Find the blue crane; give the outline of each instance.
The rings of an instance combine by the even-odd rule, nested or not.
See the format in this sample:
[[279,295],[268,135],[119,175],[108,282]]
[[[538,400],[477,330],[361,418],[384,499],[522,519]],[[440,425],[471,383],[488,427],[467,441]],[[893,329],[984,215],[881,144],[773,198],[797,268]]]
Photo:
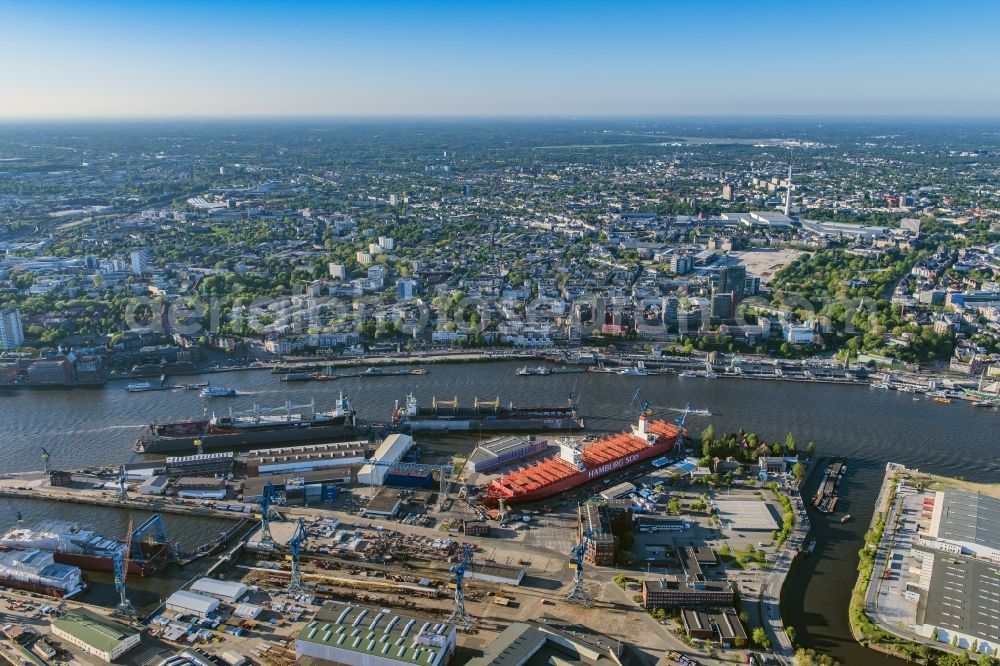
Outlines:
[[134,607],[126,595],[126,581],[130,563],[133,538],[133,522],[130,517],[124,544],[116,551],[113,562],[114,566],[114,580],[115,588],[119,593],[120,599],[118,604],[111,614],[115,616],[130,620],[135,618],[136,612]]
[[259,502],[261,508],[260,525],[260,546],[267,547],[273,548],[276,544],[270,530],[270,516],[271,508],[274,496],[274,488],[272,482],[269,480],[264,487],[262,495]]
[[177,555],[177,544],[169,540],[161,514],[154,514],[142,523],[132,532],[133,548],[133,556],[138,555],[143,556],[142,550],[138,548],[141,544],[165,546],[172,557]]
[[285,593],[290,595],[297,594],[301,594],[305,591],[302,583],[301,574],[301,569],[299,555],[305,535],[304,519],[300,517],[295,531],[288,543],[290,553],[289,557],[291,561],[291,578]]
[[121,502],[125,502],[128,498],[126,482],[126,474],[124,465],[120,465],[118,469],[117,480],[119,489],[118,490],[118,500]]
[[565,601],[579,603],[590,607],[594,602],[584,587],[584,559],[590,544],[592,533],[589,529],[583,532],[581,542],[569,550],[573,556],[570,561],[570,565],[574,570],[574,578],[573,587],[570,592],[566,595]]
[[464,578],[467,570],[473,566],[473,550],[471,544],[463,544],[461,558],[449,571],[454,574],[455,596],[455,605],[453,611],[445,621],[467,630],[474,626],[474,619],[467,612],[464,605]]

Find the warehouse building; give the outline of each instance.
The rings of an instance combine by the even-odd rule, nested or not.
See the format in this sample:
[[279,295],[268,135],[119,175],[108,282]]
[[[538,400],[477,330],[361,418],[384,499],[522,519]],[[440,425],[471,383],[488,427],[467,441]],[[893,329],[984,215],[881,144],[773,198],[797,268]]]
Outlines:
[[139,487],[139,491],[140,495],[157,496],[163,495],[169,482],[169,477],[165,475],[157,475],[147,478]]
[[370,459],[384,464],[382,465],[365,464],[361,467],[357,476],[358,483],[364,485],[383,485],[391,468],[387,465],[400,462],[413,444],[413,440],[411,436],[403,434],[392,434],[385,438]]
[[730,585],[725,582],[691,581],[684,581],[661,579],[655,580],[644,580],[642,584],[643,607],[648,608],[729,607],[733,606],[734,594]]
[[209,578],[205,577],[197,580],[191,585],[190,590],[192,592],[214,598],[224,603],[234,605],[247,594],[248,588],[244,585],[240,583]]
[[1000,580],[995,563],[977,558],[938,552],[924,560],[923,569],[930,568],[929,586],[917,610],[917,621],[922,635],[947,643],[954,641],[960,647],[971,649],[974,645],[979,652],[992,652],[1000,648]]
[[109,663],[123,655],[141,641],[141,631],[112,620],[86,609],[78,608],[67,612],[64,616],[52,621],[51,630],[54,635],[81,649],[85,652]]
[[[928,533],[936,541],[953,546],[951,551],[1000,562],[1000,498],[964,491],[947,490],[937,492],[932,502],[931,522]],[[941,551],[949,548],[937,546]]]
[[365,462],[369,452],[369,443],[365,441],[328,443],[250,451],[242,461],[248,476],[258,476],[271,474],[308,472],[326,468],[360,466]]
[[548,440],[531,434],[527,437],[512,435],[493,438],[477,446],[470,455],[466,463],[466,469],[472,472],[483,473],[492,471],[506,464],[533,456],[545,451],[548,447]]
[[167,457],[163,463],[166,474],[170,476],[225,476],[233,471],[234,459],[234,452],[218,452],[184,456]]
[[431,619],[403,614],[387,609],[328,601],[318,612],[315,619],[299,632],[296,642],[296,658],[310,657],[348,666],[389,666],[419,664],[423,666],[445,666],[455,655],[457,630],[454,626]]
[[177,613],[191,615],[195,615],[201,617],[209,617],[216,613],[220,604],[219,600],[200,594],[183,590],[172,593],[166,602],[166,608]]
[[225,499],[227,492],[225,480],[208,477],[183,477],[176,480],[173,487],[177,496],[183,498],[206,499]]
[[542,664],[570,664],[582,666],[621,666],[623,662],[618,655],[621,646],[620,642],[596,632],[591,628],[573,625],[557,619],[544,616],[537,620],[524,623],[512,623],[494,640],[487,646],[483,655],[469,661],[467,666],[516,666]]

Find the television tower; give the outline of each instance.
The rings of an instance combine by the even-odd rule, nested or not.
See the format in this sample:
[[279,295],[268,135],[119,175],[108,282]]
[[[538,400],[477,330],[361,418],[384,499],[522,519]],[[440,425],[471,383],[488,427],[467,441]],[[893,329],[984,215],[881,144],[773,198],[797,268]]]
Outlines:
[[788,184],[786,192],[786,197],[784,210],[784,214],[786,217],[790,215],[791,193],[792,189],[792,168],[789,164],[788,177]]

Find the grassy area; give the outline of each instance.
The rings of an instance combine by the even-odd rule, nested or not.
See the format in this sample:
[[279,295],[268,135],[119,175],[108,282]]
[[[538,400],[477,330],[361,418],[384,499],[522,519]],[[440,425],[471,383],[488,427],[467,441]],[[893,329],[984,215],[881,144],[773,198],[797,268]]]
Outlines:
[[780,549],[788,538],[793,530],[795,525],[795,513],[790,499],[780,491],[776,482],[770,482],[769,487],[783,507],[783,512],[782,527],[774,536],[777,549]]

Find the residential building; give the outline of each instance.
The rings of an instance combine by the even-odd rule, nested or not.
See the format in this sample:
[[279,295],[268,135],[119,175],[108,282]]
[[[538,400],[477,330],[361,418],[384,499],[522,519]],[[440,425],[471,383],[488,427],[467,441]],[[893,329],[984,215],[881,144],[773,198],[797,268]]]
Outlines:
[[0,311],[0,350],[10,350],[15,349],[21,345],[24,341],[22,321],[20,311],[15,309],[9,309]]
[[148,272],[148,254],[146,250],[140,249],[141,250],[132,251],[130,255],[131,265],[131,272],[134,274],[142,274]]
[[397,300],[402,301],[412,300],[415,296],[416,292],[416,281],[410,278],[401,278],[396,282],[397,292]]
[[335,279],[342,280],[346,278],[346,269],[344,265],[335,263],[329,263],[328,266],[329,273],[331,278]]

